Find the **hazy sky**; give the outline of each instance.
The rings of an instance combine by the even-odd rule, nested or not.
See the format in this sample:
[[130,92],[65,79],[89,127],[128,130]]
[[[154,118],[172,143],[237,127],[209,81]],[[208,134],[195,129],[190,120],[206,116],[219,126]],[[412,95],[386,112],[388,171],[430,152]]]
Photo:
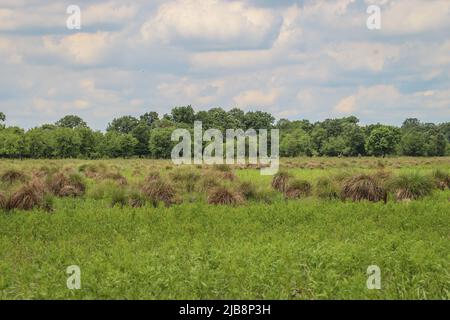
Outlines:
[[[28,127],[56,121],[65,114],[79,114],[94,128],[102,130],[113,117],[130,114],[139,115],[148,111],[168,112],[174,106],[191,104],[197,111],[219,106],[228,109],[236,106],[246,110],[267,110],[279,118],[319,120],[356,114],[363,123],[381,122],[399,125],[406,117],[418,117],[424,121],[441,122],[450,120],[450,0],[305,0],[301,1],[275,0],[246,0],[88,1],[0,0],[0,110],[8,116],[8,124]],[[381,6],[382,30],[370,31],[366,26],[367,8],[371,3]],[[81,7],[81,30],[68,30],[66,8],[71,4]]]

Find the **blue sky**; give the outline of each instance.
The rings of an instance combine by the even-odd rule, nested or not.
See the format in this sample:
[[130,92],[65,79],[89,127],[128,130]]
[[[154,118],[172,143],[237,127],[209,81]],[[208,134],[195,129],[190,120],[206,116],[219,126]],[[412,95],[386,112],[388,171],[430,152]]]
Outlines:
[[[148,111],[169,112],[173,106],[191,104],[197,111],[219,106],[227,109],[238,107],[247,110],[266,110],[279,118],[319,120],[350,115],[357,115],[363,124],[380,122],[399,125],[408,116],[432,122],[450,121],[450,0],[305,0],[301,1],[247,0],[87,1],[0,0],[0,110],[7,115],[8,124],[29,128],[44,123],[54,122],[65,114],[79,114],[94,128],[103,130],[112,118],[123,115],[139,115]],[[382,30],[367,30],[367,7],[373,3],[381,7]],[[75,4],[81,8],[81,30],[68,30],[66,7]]]

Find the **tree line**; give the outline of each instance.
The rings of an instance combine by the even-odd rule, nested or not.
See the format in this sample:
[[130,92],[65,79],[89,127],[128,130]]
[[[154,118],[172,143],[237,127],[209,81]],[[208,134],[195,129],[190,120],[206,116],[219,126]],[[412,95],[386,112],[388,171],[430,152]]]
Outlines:
[[105,132],[92,130],[82,118],[69,114],[53,124],[47,124],[27,130],[14,126],[5,126],[6,115],[0,111],[0,157],[9,158],[81,158],[92,159],[126,157],[170,158],[171,151],[176,142],[171,141],[171,133],[178,128],[192,129],[195,121],[202,121],[204,130],[212,128],[223,130],[230,129],[280,129],[280,155],[285,157],[308,156],[376,156],[381,157],[393,155],[406,156],[443,156],[450,155],[450,122],[438,124],[424,123],[416,119],[406,119],[401,127],[378,124],[363,126],[359,124],[359,119],[353,116],[337,119],[330,119],[313,123],[307,120],[298,120],[292,121],[285,119],[276,120],[270,113],[259,111],[245,112],[237,108],[226,111],[221,108],[214,108],[207,111],[195,112],[191,106],[174,107],[171,112],[160,117],[157,112],[147,112],[139,117],[125,116],[113,119],[108,125]]

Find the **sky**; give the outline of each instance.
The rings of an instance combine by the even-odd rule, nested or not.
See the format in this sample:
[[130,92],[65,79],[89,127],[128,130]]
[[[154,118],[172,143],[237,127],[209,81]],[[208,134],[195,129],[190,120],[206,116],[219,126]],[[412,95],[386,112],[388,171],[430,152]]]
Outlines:
[[[45,123],[53,123],[66,114],[78,114],[94,129],[104,129],[113,118],[125,115],[137,116],[149,111],[156,111],[162,115],[175,106],[191,105],[198,111],[220,106],[226,110],[237,107],[247,111],[260,110],[271,112],[276,118],[320,120],[355,115],[365,124],[378,122],[399,125],[407,118],[415,117],[427,122],[450,122],[450,0],[238,0],[95,1],[85,0],[55,1],[33,0],[0,0],[0,111],[7,115],[7,124],[29,128]],[[381,10],[381,30],[369,30],[366,24],[369,15],[366,8],[376,4]],[[77,5],[81,10],[81,29],[67,29],[66,22],[70,15],[66,11],[69,5]]]

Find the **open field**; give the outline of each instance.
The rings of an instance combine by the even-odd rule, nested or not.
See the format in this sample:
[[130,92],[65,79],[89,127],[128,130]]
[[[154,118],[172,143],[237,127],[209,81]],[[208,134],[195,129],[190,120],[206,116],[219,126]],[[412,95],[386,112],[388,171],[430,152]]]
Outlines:
[[[282,174],[274,178],[260,175],[256,168],[202,167],[177,168],[167,161],[143,160],[1,160],[0,210],[0,299],[70,298],[85,299],[430,299],[450,299],[450,192],[449,188],[450,158],[297,158],[282,160]],[[368,290],[366,270],[371,264],[381,267],[382,290]],[[68,290],[66,268],[71,265],[81,266],[81,290]]]

